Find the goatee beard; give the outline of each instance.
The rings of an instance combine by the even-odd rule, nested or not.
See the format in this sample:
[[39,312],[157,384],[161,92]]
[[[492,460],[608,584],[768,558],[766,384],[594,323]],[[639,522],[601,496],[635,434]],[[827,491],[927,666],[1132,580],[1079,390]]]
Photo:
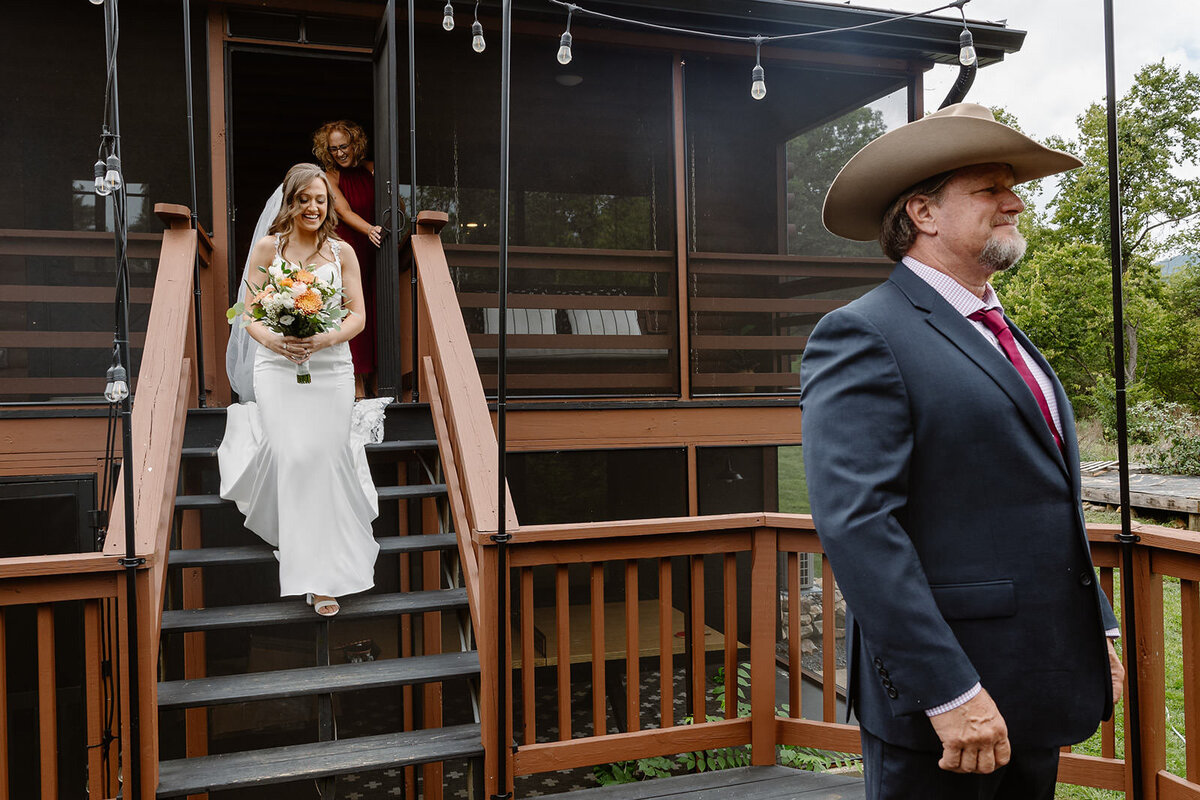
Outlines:
[[993,236],[989,238],[979,257],[980,265],[994,272],[1005,271],[1017,263],[1024,255],[1026,251],[1026,242],[1019,232],[1014,231],[1012,237],[1003,237]]

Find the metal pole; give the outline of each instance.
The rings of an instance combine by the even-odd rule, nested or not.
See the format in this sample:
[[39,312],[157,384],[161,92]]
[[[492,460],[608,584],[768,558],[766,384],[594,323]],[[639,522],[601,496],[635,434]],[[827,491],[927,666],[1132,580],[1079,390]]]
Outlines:
[[1104,0],[1109,198],[1109,236],[1112,276],[1115,399],[1117,421],[1121,531],[1118,536],[1122,552],[1121,587],[1127,675],[1126,704],[1129,722],[1127,733],[1131,763],[1132,797],[1136,800],[1143,798],[1139,703],[1133,553],[1134,544],[1140,539],[1131,530],[1127,427],[1127,403],[1124,368],[1125,363],[1123,307],[1123,245],[1119,182],[1119,154],[1117,144],[1117,103],[1115,79],[1114,21],[1112,0]]
[[[410,201],[408,210],[410,235],[415,232],[417,171],[416,89],[415,42],[415,0],[408,0],[408,39],[410,150]],[[411,365],[411,398],[413,402],[419,401],[420,390],[418,377],[419,353],[418,297],[418,270],[414,259],[410,269],[410,291],[411,311],[410,315]]]
[[509,629],[507,544],[511,537],[506,528],[506,403],[507,271],[508,267],[510,90],[511,74],[511,26],[512,0],[502,0],[501,41],[500,163],[499,202],[498,353],[497,390],[497,455],[498,471],[497,534],[492,537],[497,547],[497,570],[498,704],[497,723],[499,727],[497,740],[501,748],[498,764],[497,800],[512,797],[508,790],[507,761],[510,742],[508,736],[509,699],[506,676],[509,665],[506,634]]
[[[122,425],[122,479],[124,498],[125,550],[119,562],[125,569],[126,588],[129,688],[128,700],[130,740],[125,751],[129,769],[128,797],[137,800],[141,797],[141,749],[139,679],[137,570],[146,560],[136,557],[133,478],[132,471],[134,466],[131,427],[132,394],[128,394],[121,402],[120,416]],[[127,205],[126,184],[123,179],[120,186],[113,193],[117,286],[117,346],[121,362],[126,368],[131,387],[134,380],[129,345],[129,302],[127,240]],[[119,108],[115,53],[119,17],[118,0],[107,0],[105,6],[106,67],[112,69],[109,114],[114,153],[120,159]]]
[[[197,232],[197,245],[199,244],[199,231],[195,147],[194,134],[192,65],[190,27],[190,0],[183,0],[182,8],[183,14],[185,77],[187,112],[187,132],[191,189],[191,217],[193,230]],[[200,281],[200,254],[197,246],[193,271],[193,284],[196,349],[196,362],[198,385],[198,405],[202,408],[207,406],[202,317],[202,295]]]

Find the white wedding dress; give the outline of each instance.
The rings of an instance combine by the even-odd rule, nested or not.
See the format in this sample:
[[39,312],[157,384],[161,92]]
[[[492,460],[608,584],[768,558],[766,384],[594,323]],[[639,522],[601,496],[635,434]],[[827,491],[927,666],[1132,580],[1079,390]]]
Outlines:
[[[295,363],[258,345],[253,360],[254,401],[229,406],[225,434],[218,451],[221,497],[235,502],[245,518],[245,526],[277,549],[281,595],[315,594],[336,597],[363,591],[373,586],[374,565],[379,548],[370,525],[378,515],[378,496],[367,465],[364,444],[382,439],[384,409],[391,398],[376,398],[355,403],[354,372],[347,342],[315,352],[310,359],[311,384],[297,384]],[[340,241],[330,240],[334,261],[316,267],[315,274],[341,287]]]

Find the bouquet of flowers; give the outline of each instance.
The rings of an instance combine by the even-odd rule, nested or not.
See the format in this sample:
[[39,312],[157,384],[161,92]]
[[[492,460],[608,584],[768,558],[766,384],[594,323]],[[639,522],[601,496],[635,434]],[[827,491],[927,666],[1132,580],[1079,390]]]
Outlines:
[[[344,308],[342,291],[316,275],[313,269],[294,266],[279,257],[268,266],[261,266],[257,269],[266,275],[266,282],[244,302],[240,302],[228,309],[227,318],[231,325],[244,325],[257,321],[278,334],[303,338],[340,327],[341,321],[349,312]],[[296,365],[297,384],[311,384],[309,365],[306,361]]]

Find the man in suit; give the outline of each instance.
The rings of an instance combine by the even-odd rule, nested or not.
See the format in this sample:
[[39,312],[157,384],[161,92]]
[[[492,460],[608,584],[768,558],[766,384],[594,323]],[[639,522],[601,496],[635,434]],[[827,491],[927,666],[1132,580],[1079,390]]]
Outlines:
[[854,240],[879,239],[887,255],[899,262],[886,283],[821,319],[809,338],[802,365],[803,448],[814,520],[848,606],[850,703],[860,721],[868,800],[992,799],[1047,800],[1053,797],[1059,747],[1086,739],[1111,712],[1125,673],[1108,637],[1117,634],[1117,621],[1094,576],[1081,508],[1077,444],[1070,405],[1049,364],[1020,330],[1004,318],[988,278],[1018,262],[1026,246],[1015,224],[1024,206],[1013,185],[1076,167],[1081,162],[1001,124],[982,106],[959,103],[875,139],[847,163],[830,188],[822,214],[826,228]]

